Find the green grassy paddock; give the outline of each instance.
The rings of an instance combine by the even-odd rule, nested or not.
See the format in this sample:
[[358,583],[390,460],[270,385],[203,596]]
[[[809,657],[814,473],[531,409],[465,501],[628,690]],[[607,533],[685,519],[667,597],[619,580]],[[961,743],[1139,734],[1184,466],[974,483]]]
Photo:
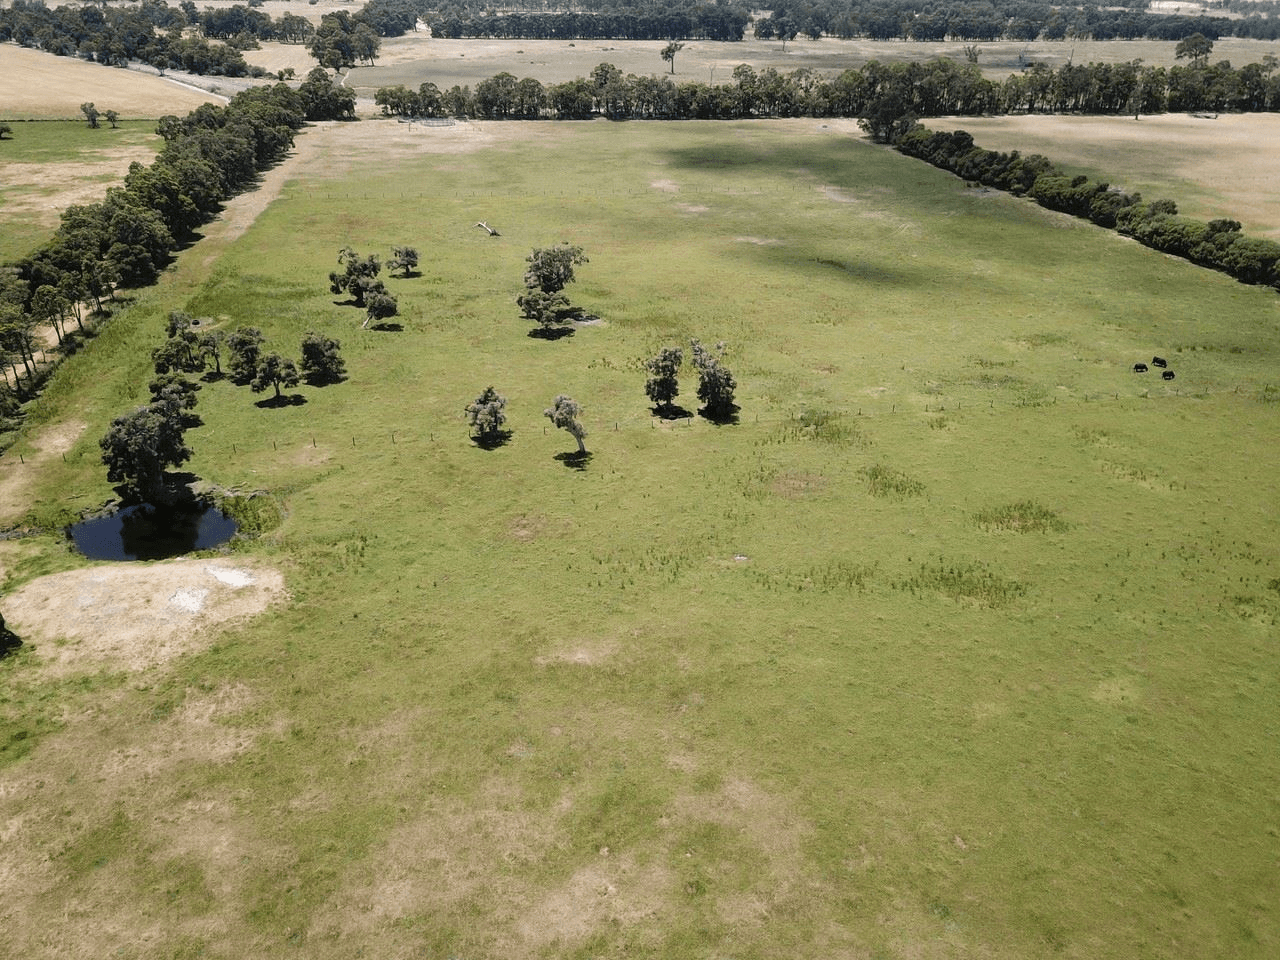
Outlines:
[[[293,946],[301,956],[601,956],[1266,957],[1279,941],[1277,878],[1274,639],[1280,602],[1275,501],[1277,298],[1012,198],[967,190],[955,178],[808,122],[776,124],[535,124],[526,139],[472,153],[403,155],[347,179],[302,178],[207,269],[199,247],[58,373],[36,416],[90,423],[74,450],[47,467],[29,520],[47,523],[110,497],[95,446],[113,415],[144,398],[149,358],[169,309],[262,328],[274,348],[292,354],[308,328],[340,337],[351,378],[277,410],[223,381],[203,388],[190,470],[215,487],[272,493],[284,511],[280,527],[236,549],[285,568],[292,599],[161,675],[67,686],[62,714],[27,679],[38,649],[6,662],[11,709],[51,718],[5,768],[7,778],[37,776],[45,749],[75,757],[182,742],[184,708],[232,686],[247,693],[213,725],[248,744],[228,758],[168,763],[147,779],[48,778],[30,828],[53,852],[44,885],[22,892],[17,942],[30,946],[71,907],[117,923],[82,935],[100,954],[237,956]],[[656,421],[648,413],[639,360],[690,337],[728,342],[741,410],[738,424]],[[514,303],[528,250],[562,239],[588,252],[570,300],[605,320],[553,343],[528,337]],[[365,331],[324,282],[341,245],[383,255],[405,242],[423,252],[420,278],[386,280],[400,300],[402,331]],[[507,396],[511,442],[488,452],[469,443],[461,409],[489,383]],[[540,415],[560,391],[583,402],[592,460],[579,471],[555,458],[574,444]],[[51,535],[34,541],[12,581],[72,561]],[[1158,352],[1179,376],[1170,385],[1128,372]],[[158,919],[165,935],[145,945],[128,933]],[[686,363],[679,402],[692,410],[695,380]]]

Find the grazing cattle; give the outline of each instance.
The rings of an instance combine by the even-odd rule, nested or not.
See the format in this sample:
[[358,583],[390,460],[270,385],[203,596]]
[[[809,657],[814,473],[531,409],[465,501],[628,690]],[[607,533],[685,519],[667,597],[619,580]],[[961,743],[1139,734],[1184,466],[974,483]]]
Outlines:
[[1169,381],[1175,379],[1175,375],[1174,371],[1165,369],[1162,374],[1162,380]]
[[1154,356],[1151,361],[1153,366],[1160,368],[1164,368],[1167,366],[1167,362],[1164,357]]
[[1135,363],[1133,367],[1133,373],[1144,373],[1148,372],[1148,368],[1147,364],[1143,363]]

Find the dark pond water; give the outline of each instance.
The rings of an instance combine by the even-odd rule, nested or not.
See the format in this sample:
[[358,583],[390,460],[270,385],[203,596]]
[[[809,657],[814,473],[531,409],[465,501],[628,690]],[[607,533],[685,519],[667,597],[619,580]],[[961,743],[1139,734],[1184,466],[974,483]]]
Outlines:
[[88,558],[103,560],[151,560],[168,558],[219,545],[228,541],[236,531],[235,521],[214,506],[197,502],[173,506],[134,505],[107,516],[92,519],[70,526],[67,531],[76,548]]

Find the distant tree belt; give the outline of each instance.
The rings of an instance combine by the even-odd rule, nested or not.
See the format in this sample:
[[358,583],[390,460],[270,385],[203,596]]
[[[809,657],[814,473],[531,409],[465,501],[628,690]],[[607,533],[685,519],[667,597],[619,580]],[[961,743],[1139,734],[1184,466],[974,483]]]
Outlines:
[[[795,36],[938,41],[1155,39],[1177,41],[1198,33],[1212,40],[1229,36],[1265,40],[1280,39],[1280,3],[1275,0],[1227,0],[1222,6],[1241,15],[1232,18],[1145,13],[1143,0],[1134,0],[1104,9],[1087,4],[1077,8],[1030,4],[1022,0],[994,0],[980,4],[941,5],[931,0],[818,0],[798,5],[774,4],[769,15],[755,19],[755,37],[787,40]],[[109,64],[143,61],[157,67],[228,76],[262,75],[262,69],[248,66],[240,52],[263,40],[310,44],[316,31],[306,18],[289,12],[275,19],[247,4],[200,11],[193,0],[171,6],[162,0],[121,7],[91,5],[50,7],[34,0],[17,0],[0,11],[0,39],[66,56],[77,56]],[[516,1],[499,15],[483,0],[371,0],[353,14],[342,11],[354,29],[365,28],[375,37],[397,37],[417,29],[419,19],[429,23],[434,36],[452,38],[702,40],[739,41],[752,21],[749,5],[691,0],[661,4],[592,2],[592,11],[558,10],[541,0]]]
[[[1028,4],[1023,0],[994,0],[990,3],[941,5],[930,0],[819,0],[795,5],[775,3],[769,15],[755,18],[754,36],[763,39],[787,39],[796,36],[928,41],[1062,40],[1067,39],[1146,39],[1178,41],[1198,32],[1211,39],[1227,36],[1257,39],[1280,39],[1280,4],[1273,0],[1239,5],[1243,17],[1165,15],[1145,12],[1145,0],[1135,0],[1106,9],[1083,4],[1078,8]],[[455,38],[562,39],[675,39],[741,40],[751,19],[750,5],[715,5],[698,0],[654,6],[634,3],[591,3],[592,11],[546,10],[543,3],[510,4],[501,15],[480,0],[441,4],[418,2],[434,36]]]
[[1064,173],[1041,155],[1022,156],[1018,151],[998,152],[978,147],[966,131],[934,132],[918,125],[894,140],[895,149],[971,181],[1031,198],[1044,207],[1081,217],[1129,236],[1150,247],[1226,273],[1245,283],[1269,285],[1280,291],[1280,242],[1245,236],[1238,221],[1217,218],[1206,223],[1177,215],[1177,205],[1171,200],[1144,201],[1140,194],[1129,194],[1110,188],[1109,183]]
[[675,38],[733,42],[742,40],[751,17],[748,8],[699,3],[673,6],[657,10],[647,7],[630,6],[592,12],[579,11],[490,13],[481,11],[460,15],[453,6],[445,13],[432,14],[427,19],[434,36],[445,38],[588,40],[602,39],[663,41]]
[[805,67],[788,73],[740,65],[732,71],[731,82],[718,84],[660,76],[623,75],[613,64],[601,63],[586,77],[549,85],[503,71],[471,88],[456,85],[444,91],[428,81],[414,91],[402,85],[377,89],[374,99],[387,115],[492,119],[585,119],[597,114],[616,119],[731,119],[798,116],[870,119],[874,136],[888,143],[897,121],[902,117],[973,116],[1015,112],[1109,114],[1210,111],[1263,112],[1280,110],[1280,72],[1273,56],[1236,69],[1225,63],[1210,65],[1201,60],[1169,68],[1144,66],[1139,63],[1067,65],[1056,71],[1041,64],[1001,81],[985,78],[976,64],[938,58],[927,62],[871,63],[827,77]]

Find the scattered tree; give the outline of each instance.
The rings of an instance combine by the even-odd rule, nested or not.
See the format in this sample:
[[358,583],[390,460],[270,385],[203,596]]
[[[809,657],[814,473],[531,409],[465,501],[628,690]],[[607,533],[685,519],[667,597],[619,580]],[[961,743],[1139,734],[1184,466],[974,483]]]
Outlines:
[[575,280],[574,267],[589,262],[580,247],[562,243],[556,246],[545,248],[536,248],[526,259],[529,265],[524,278],[525,286],[531,289],[539,289],[545,293],[552,294],[560,291]]
[[678,394],[678,371],[683,359],[683,351],[679,348],[664,348],[657,357],[645,361],[644,365],[651,375],[645,383],[646,396],[662,411],[670,412],[675,398]]
[[180,311],[173,311],[168,314],[166,333],[167,337],[165,344],[153,351],[156,372],[161,375],[171,371],[196,372],[204,370],[204,355],[200,345],[200,338],[194,329],[194,319],[189,315]]
[[378,258],[374,253],[364,258],[349,247],[344,247],[339,253],[338,264],[344,268],[341,273],[331,272],[329,276],[331,293],[338,294],[348,291],[352,296],[357,307],[365,307],[367,294],[374,291],[385,292],[377,278],[381,268]]
[[228,335],[225,342],[228,356],[228,364],[231,377],[238,383],[248,383],[256,376],[258,364],[262,352],[261,347],[265,339],[259,329],[251,327],[241,327]]
[[250,384],[254,393],[263,392],[270,386],[274,388],[274,398],[280,399],[282,387],[296,387],[300,381],[299,372],[293,361],[273,352],[259,357],[255,371],[255,375]]
[[398,303],[394,296],[387,292],[379,282],[378,289],[368,293],[366,301],[367,315],[361,328],[366,328],[398,314]]
[[103,463],[108,467],[108,481],[123,485],[127,497],[159,504],[170,499],[164,474],[168,467],[180,465],[190,459],[192,452],[185,444],[183,418],[169,403],[154,403],[115,418],[108,432],[100,441]]
[[214,364],[214,376],[220,378],[222,374],[220,363],[222,349],[226,339],[222,331],[204,331],[199,335],[198,348],[202,363],[207,363],[211,359]]
[[1197,31],[1179,42],[1175,49],[1175,58],[1180,60],[1189,58],[1194,65],[1202,66],[1206,65],[1214,47],[1214,42]]
[[725,346],[723,342],[717,343],[714,354],[705,348],[695,338],[691,343],[692,361],[699,374],[699,384],[697,395],[704,405],[700,413],[712,420],[722,420],[730,418],[737,409],[734,400],[736,382],[728,368],[723,365],[722,360]]
[[80,108],[86,119],[90,128],[96,129],[99,125],[99,112],[92,102],[81,103]]
[[671,73],[674,74],[674,62],[676,54],[686,45],[682,42],[672,41],[665,46],[660,52],[661,59],[671,64]]
[[525,292],[517,298],[517,303],[520,307],[525,318],[540,324],[544,331],[549,331],[561,322],[570,310],[569,302],[562,292],[547,293],[536,287],[528,287]]
[[117,111],[113,110],[107,110],[102,113],[102,115],[110,124],[112,129],[116,129],[118,125],[117,122],[119,118]]
[[301,344],[301,375],[309,385],[320,385],[339,382],[345,378],[345,364],[339,353],[340,341],[315,332],[308,332],[303,338]]
[[495,445],[503,439],[506,432],[502,429],[506,419],[505,411],[506,398],[497,394],[493,386],[489,386],[471,403],[465,409],[473,437],[482,445]]
[[394,246],[392,259],[388,261],[388,269],[392,271],[403,270],[403,277],[409,277],[419,264],[419,254],[416,248],[405,246]]
[[587,432],[578,419],[581,412],[581,406],[571,398],[564,394],[556,396],[553,406],[544,410],[544,416],[550,419],[556,428],[565,430],[571,434],[577,442],[579,454],[586,454],[584,440]]
[[12,126],[7,123],[0,123],[0,140],[4,139],[7,136],[12,137]]

